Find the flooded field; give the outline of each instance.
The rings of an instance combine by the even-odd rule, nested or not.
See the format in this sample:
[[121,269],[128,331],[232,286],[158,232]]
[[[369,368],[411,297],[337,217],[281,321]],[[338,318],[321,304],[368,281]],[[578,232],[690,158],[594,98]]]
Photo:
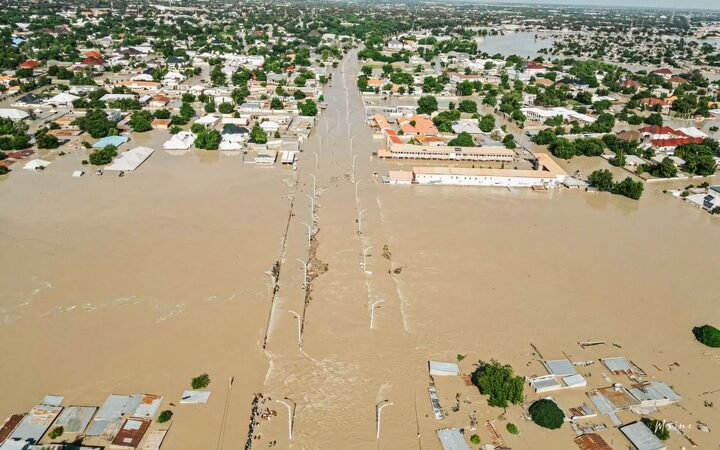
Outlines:
[[[703,407],[704,400],[720,404],[720,358],[695,342],[690,329],[701,323],[720,321],[714,260],[720,249],[720,221],[660,193],[668,186],[650,186],[641,201],[577,191],[535,192],[429,186],[383,186],[373,172],[384,174],[392,164],[371,158],[378,146],[364,122],[364,109],[353,78],[359,67],[351,57],[324,94],[329,106],[302,153],[297,173],[281,167],[264,168],[243,164],[242,157],[197,151],[174,157],[158,149],[137,172],[122,177],[70,177],[83,152],[57,159],[43,174],[17,170],[0,183],[3,268],[0,278],[0,340],[9,343],[0,377],[0,417],[26,409],[47,393],[65,395],[67,404],[98,404],[110,393],[153,392],[176,404],[192,377],[207,371],[213,380],[209,405],[178,405],[164,449],[243,448],[247,434],[253,393],[264,392],[277,415],[259,425],[254,448],[266,448],[273,439],[283,449],[440,449],[436,428],[468,425],[471,414],[479,421],[477,433],[486,444],[491,438],[483,423],[494,418],[508,446],[519,449],[574,449],[570,427],[548,432],[524,420],[521,407],[490,408],[474,387],[465,386],[459,378],[438,382],[441,400],[448,410],[458,397],[459,409],[440,423],[434,419],[428,396],[427,360],[453,361],[460,353],[462,373],[470,373],[478,360],[499,359],[524,376],[541,375],[537,350],[546,358],[626,356],[683,395],[682,408],[670,407],[666,416],[677,420],[720,425],[719,409]],[[292,444],[288,440],[287,410],[278,401],[286,396],[297,404]],[[572,161],[566,171],[591,171],[603,162],[583,158]],[[265,273],[280,259],[279,295],[271,303],[272,279]],[[583,402],[582,391],[556,394],[564,409]],[[718,434],[693,433],[700,448],[712,448]],[[602,340],[619,344],[581,351],[579,340]],[[619,449],[628,443],[614,428],[604,436]],[[375,406],[384,399],[393,403],[383,410],[379,441]],[[304,262],[310,260],[310,288],[303,289]],[[507,420],[519,425],[517,437],[503,431]],[[311,211],[313,176],[317,179],[316,211]],[[309,251],[307,228],[315,218],[315,235]],[[606,386],[597,370],[588,387]],[[157,148],[164,138],[159,133],[152,142],[133,141]],[[675,434],[669,442],[675,449],[687,443]],[[296,314],[302,319],[300,347]]]
[[545,48],[549,49],[553,46],[554,40],[552,37],[553,33],[547,32],[512,32],[502,35],[489,35],[484,37],[478,41],[478,50],[493,55],[499,53],[505,56],[513,55],[514,54],[523,57],[534,58],[540,55],[539,50]]

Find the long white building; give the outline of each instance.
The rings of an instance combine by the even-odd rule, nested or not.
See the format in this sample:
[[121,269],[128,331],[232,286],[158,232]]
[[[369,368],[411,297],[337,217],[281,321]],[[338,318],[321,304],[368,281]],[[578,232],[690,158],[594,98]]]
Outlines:
[[378,156],[382,158],[407,159],[443,160],[460,161],[497,161],[512,162],[516,156],[515,152],[502,146],[464,147],[442,146],[425,146],[409,144],[392,144],[386,149],[378,150]]
[[548,119],[558,116],[562,116],[564,122],[568,122],[577,121],[582,123],[591,124],[595,122],[597,118],[562,107],[546,108],[530,107],[520,108],[530,122],[544,122]]
[[[547,154],[536,154],[538,168],[534,170],[524,169],[494,169],[447,167],[413,167],[412,178],[414,184],[429,185],[485,186],[510,187],[539,187],[552,188],[557,187],[564,181],[567,176],[566,172]],[[397,182],[393,183],[393,179],[398,177],[398,171],[390,175],[389,182],[393,184],[402,184]]]

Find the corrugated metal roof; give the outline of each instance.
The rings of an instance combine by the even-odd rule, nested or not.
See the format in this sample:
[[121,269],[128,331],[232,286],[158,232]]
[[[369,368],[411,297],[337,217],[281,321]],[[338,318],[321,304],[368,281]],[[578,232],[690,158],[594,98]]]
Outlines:
[[444,450],[471,450],[466,441],[463,435],[458,428],[449,428],[447,429],[437,430],[437,434],[440,441],[442,445]]
[[637,450],[662,450],[667,449],[665,445],[643,422],[636,422],[620,428],[621,432],[628,438]]
[[575,375],[577,372],[571,362],[567,359],[559,359],[557,360],[548,360],[544,361],[545,364],[549,372],[554,375],[561,376]]
[[87,427],[98,408],[90,406],[71,406],[64,409],[60,414],[55,422],[55,425],[63,427],[65,432],[74,433],[82,433]]

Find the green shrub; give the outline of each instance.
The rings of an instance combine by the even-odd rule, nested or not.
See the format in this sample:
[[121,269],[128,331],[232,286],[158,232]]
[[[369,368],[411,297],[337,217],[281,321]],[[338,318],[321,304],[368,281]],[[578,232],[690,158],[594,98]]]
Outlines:
[[481,439],[477,434],[473,434],[470,439],[470,441],[471,443],[476,445],[481,443]]
[[710,347],[716,348],[720,347],[720,330],[710,325],[705,325],[693,328],[693,333],[698,341]]
[[519,431],[516,425],[512,423],[508,423],[506,426],[507,431],[512,434],[515,435],[516,435],[520,432]]
[[208,374],[204,373],[192,379],[191,384],[192,388],[195,389],[202,389],[206,387],[210,384],[210,378]]
[[489,395],[488,403],[490,406],[507,407],[509,403],[516,404],[522,403],[523,399],[524,378],[519,376],[515,376],[512,369],[509,365],[502,365],[498,362],[493,360],[489,363],[481,361],[478,367],[472,375],[472,381],[479,389],[483,395]]
[[54,428],[53,428],[48,435],[48,437],[52,439],[56,439],[60,437],[64,432],[64,428],[62,426],[58,426]]
[[564,414],[557,404],[551,400],[547,399],[542,399],[537,401],[536,401],[530,406],[529,411],[532,417],[533,422],[542,427],[550,429],[556,429],[561,427],[564,421]]
[[160,413],[160,414],[157,419],[158,423],[164,423],[168,421],[172,418],[173,414],[173,412],[169,410],[165,410]]
[[641,421],[661,440],[665,440],[669,439],[670,435],[669,428],[665,422],[659,420],[647,418],[642,418]]

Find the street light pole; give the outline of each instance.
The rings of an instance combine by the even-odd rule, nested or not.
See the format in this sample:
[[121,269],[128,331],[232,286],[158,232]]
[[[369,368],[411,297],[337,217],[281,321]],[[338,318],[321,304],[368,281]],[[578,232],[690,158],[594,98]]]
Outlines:
[[314,208],[315,210],[314,201],[315,201],[314,196],[311,196],[308,194],[305,195],[310,199],[311,203],[311,222],[315,223],[314,222]]
[[314,174],[310,174],[313,180],[313,199],[316,195],[316,178]]
[[384,300],[378,300],[374,302],[373,302],[371,306],[370,328],[371,329],[373,329],[374,319],[374,313],[375,309],[379,307],[379,304],[384,302]]
[[[352,162],[352,182],[355,183],[355,166],[357,155],[353,155]],[[352,143],[352,138],[351,141]]]
[[368,253],[373,247],[374,246],[369,246],[363,249],[363,268],[366,272],[367,270],[367,259]]
[[307,263],[299,259],[295,259],[303,266],[304,271],[303,288],[306,288],[308,280],[307,269]]
[[293,314],[296,319],[297,323],[297,343],[300,348],[302,348],[302,333],[301,322],[301,318],[299,314],[292,310],[289,310],[290,313]]
[[394,404],[387,399],[385,399],[377,404],[376,407],[376,437],[379,441],[380,436],[381,414],[381,412],[384,407],[393,405]]
[[356,206],[358,203],[358,188],[360,184],[363,180],[358,180],[355,184],[355,194]]
[[315,156],[316,166],[316,172],[319,172],[319,156],[317,152],[313,152],[314,156]]
[[308,232],[308,248],[312,247],[311,246],[311,241],[312,231],[311,226],[305,223],[301,223],[307,228]]
[[294,419],[296,406],[296,402],[288,397],[284,397],[284,399],[292,402],[293,406],[292,407],[284,401],[276,398],[276,401],[284,405],[288,410],[288,426],[289,440],[292,440],[292,436],[294,423]]
[[362,234],[361,228],[362,222],[362,215],[366,210],[367,209],[363,209],[359,211],[358,216],[358,234]]

